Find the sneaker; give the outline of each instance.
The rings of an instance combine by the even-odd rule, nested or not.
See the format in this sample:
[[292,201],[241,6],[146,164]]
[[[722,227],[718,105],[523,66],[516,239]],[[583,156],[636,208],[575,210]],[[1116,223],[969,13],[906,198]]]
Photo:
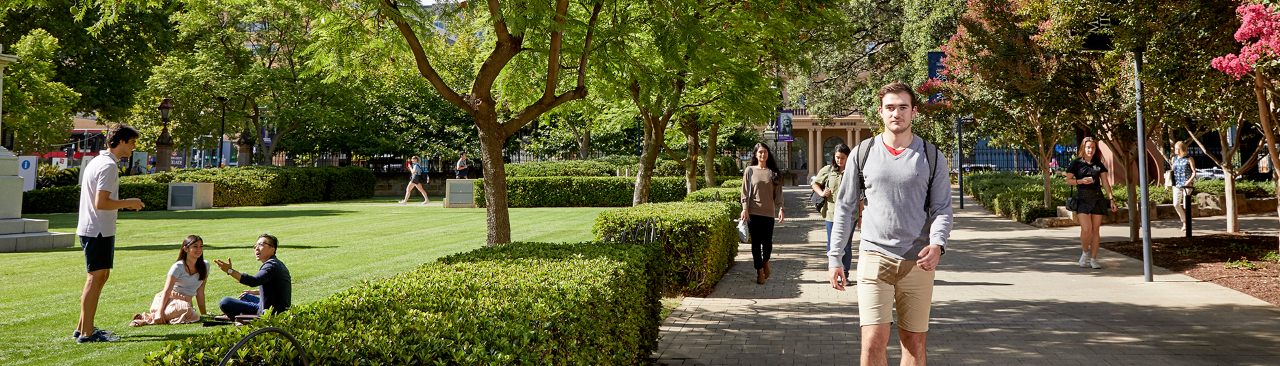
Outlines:
[[109,336],[101,331],[95,331],[92,335],[85,337],[81,337],[77,338],[77,343],[80,344],[92,342],[111,342],[118,341],[120,337]]
[[1090,258],[1089,260],[1089,264],[1091,268],[1096,269],[1102,269],[1102,267],[1097,263],[1096,259]]
[[[113,331],[103,330],[95,327],[94,329],[96,333],[100,332],[108,336],[112,336],[115,334]],[[73,340],[80,338],[81,333],[79,330],[75,330],[74,332],[73,330]]]
[[398,204],[404,205],[405,203],[406,205],[406,200],[401,200],[397,202],[399,203]]
[[428,200],[424,200],[421,204],[426,205],[427,203],[428,205],[430,201]]
[[1082,269],[1083,268],[1087,266],[1088,254],[1087,252],[1082,252],[1082,254],[1079,260],[1079,265]]

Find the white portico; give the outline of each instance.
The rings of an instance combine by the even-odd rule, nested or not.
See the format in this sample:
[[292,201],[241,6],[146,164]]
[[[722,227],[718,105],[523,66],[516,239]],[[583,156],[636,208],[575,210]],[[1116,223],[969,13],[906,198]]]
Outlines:
[[[19,175],[19,158],[0,145],[0,253],[22,251],[40,250],[73,246],[75,235],[70,233],[49,233],[47,220],[21,219],[23,195],[23,180]],[[0,91],[3,90],[4,71],[8,64],[20,61],[17,56],[3,54],[3,45],[0,45]],[[0,93],[0,116],[3,108],[2,91]],[[0,130],[3,126],[3,121],[0,121]]]

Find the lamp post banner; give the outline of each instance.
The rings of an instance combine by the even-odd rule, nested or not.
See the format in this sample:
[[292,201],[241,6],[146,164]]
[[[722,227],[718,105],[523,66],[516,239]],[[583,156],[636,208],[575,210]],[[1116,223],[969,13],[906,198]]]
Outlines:
[[793,142],[792,130],[793,126],[792,122],[793,118],[793,111],[788,109],[781,110],[781,112],[777,121],[777,142]]

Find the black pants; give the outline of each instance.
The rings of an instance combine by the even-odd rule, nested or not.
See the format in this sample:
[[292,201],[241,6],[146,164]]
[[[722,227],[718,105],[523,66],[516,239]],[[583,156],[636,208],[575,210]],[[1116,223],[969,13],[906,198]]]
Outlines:
[[749,215],[748,227],[752,243],[752,252],[755,270],[764,268],[764,263],[770,260],[773,243],[772,237],[775,219],[767,216]]

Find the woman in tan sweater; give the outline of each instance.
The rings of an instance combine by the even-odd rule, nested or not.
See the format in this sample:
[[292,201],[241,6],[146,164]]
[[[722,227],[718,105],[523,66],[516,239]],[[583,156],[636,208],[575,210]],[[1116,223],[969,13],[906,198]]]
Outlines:
[[757,143],[754,148],[750,166],[744,169],[742,196],[741,200],[743,207],[741,218],[748,221],[754,266],[757,271],[757,284],[763,284],[770,275],[769,260],[771,255],[774,220],[780,222],[784,221],[782,184],[778,168],[768,146],[762,143]]

